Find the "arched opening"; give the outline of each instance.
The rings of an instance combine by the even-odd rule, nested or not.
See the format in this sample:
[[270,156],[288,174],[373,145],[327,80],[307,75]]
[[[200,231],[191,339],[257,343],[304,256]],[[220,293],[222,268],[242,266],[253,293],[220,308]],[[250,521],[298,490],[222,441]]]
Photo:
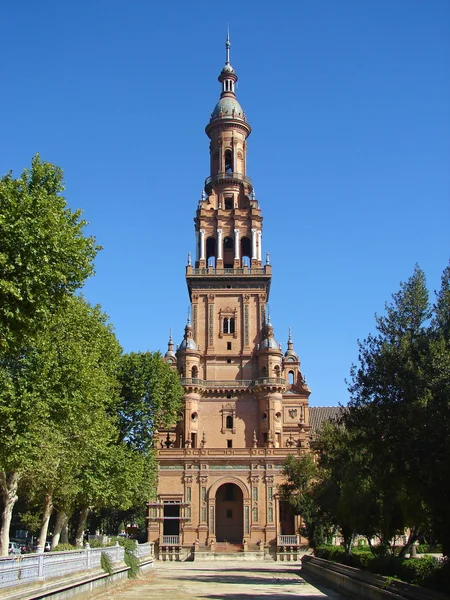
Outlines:
[[233,429],[233,417],[230,415],[229,414],[226,418],[226,428],[229,429]]
[[241,251],[242,263],[243,267],[245,265],[249,266],[250,265],[251,255],[251,240],[247,237],[242,237],[241,240]]
[[294,383],[294,373],[293,371],[289,371],[288,374],[288,381],[289,385],[293,385]]
[[225,172],[233,172],[233,156],[232,151],[231,149],[227,149],[224,156],[225,160]]
[[228,334],[234,334],[235,332],[235,319],[232,317],[225,317],[223,320],[223,333]]
[[208,237],[206,241],[206,257],[208,266],[215,267],[216,255],[216,239],[213,237]]
[[193,366],[191,370],[191,376],[194,380],[194,378],[198,378],[198,368],[197,366]]
[[219,487],[216,493],[216,538],[218,542],[242,543],[243,535],[243,495],[241,490],[236,484],[230,483],[226,483]]
[[224,268],[234,268],[234,240],[230,237],[225,237],[223,244],[223,254]]
[[276,378],[279,378],[280,376],[280,367],[279,365],[275,365],[274,370],[274,374]]

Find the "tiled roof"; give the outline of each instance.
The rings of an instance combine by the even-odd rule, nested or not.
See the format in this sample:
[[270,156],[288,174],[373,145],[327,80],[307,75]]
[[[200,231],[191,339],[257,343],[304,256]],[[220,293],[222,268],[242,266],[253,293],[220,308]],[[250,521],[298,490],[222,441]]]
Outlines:
[[333,420],[337,418],[340,414],[342,409],[338,406],[329,406],[325,407],[310,407],[309,409],[311,430],[311,434],[315,435],[320,428],[323,422],[329,420]]

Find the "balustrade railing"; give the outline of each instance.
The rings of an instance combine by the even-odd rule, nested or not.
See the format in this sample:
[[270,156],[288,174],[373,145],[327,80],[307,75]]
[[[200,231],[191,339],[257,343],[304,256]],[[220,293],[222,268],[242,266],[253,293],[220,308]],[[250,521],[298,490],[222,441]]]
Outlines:
[[162,544],[160,545],[167,546],[178,546],[180,543],[180,536],[178,535],[163,535],[162,538]]
[[299,545],[299,536],[297,535],[279,535],[278,538],[278,546],[292,546]]
[[241,388],[245,389],[257,385],[286,385],[286,379],[279,377],[265,377],[261,378],[258,378],[254,380],[204,380],[197,378],[181,378],[181,383],[184,385],[195,385],[207,388]]
[[225,268],[206,267],[202,268],[192,268],[192,275],[249,275],[265,275],[265,269],[260,267],[258,268],[255,267],[251,268]]

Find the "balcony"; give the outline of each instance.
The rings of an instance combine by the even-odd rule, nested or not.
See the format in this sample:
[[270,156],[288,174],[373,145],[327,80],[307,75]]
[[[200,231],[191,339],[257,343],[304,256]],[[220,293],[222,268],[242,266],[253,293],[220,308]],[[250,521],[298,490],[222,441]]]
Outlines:
[[190,272],[186,273],[189,275],[200,276],[210,275],[217,276],[231,276],[264,275],[269,274],[266,271],[266,267],[256,268],[244,267],[246,268],[222,268],[206,267],[204,268],[192,268]]
[[263,377],[252,380],[204,380],[197,378],[181,378],[181,384],[186,387],[199,388],[210,391],[225,390],[244,390],[267,386],[286,387],[286,379],[279,377]]
[[217,184],[240,184],[245,183],[250,186],[250,192],[253,187],[251,178],[241,173],[233,172],[220,172],[208,177],[205,181],[205,190],[208,195],[212,192],[213,186]]

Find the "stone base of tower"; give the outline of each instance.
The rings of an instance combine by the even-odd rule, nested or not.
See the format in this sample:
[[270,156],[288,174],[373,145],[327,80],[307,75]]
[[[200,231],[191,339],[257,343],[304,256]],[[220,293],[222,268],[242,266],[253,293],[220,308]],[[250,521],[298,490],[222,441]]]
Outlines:
[[158,450],[159,468],[158,499],[148,505],[148,540],[155,543],[156,556],[161,560],[218,560],[225,554],[235,555],[235,560],[298,560],[302,549],[308,544],[298,533],[300,525],[299,517],[281,502],[277,494],[277,486],[281,483],[283,463],[288,454],[301,454],[304,450],[280,448],[254,448],[230,449],[212,448],[193,449],[172,448]]

